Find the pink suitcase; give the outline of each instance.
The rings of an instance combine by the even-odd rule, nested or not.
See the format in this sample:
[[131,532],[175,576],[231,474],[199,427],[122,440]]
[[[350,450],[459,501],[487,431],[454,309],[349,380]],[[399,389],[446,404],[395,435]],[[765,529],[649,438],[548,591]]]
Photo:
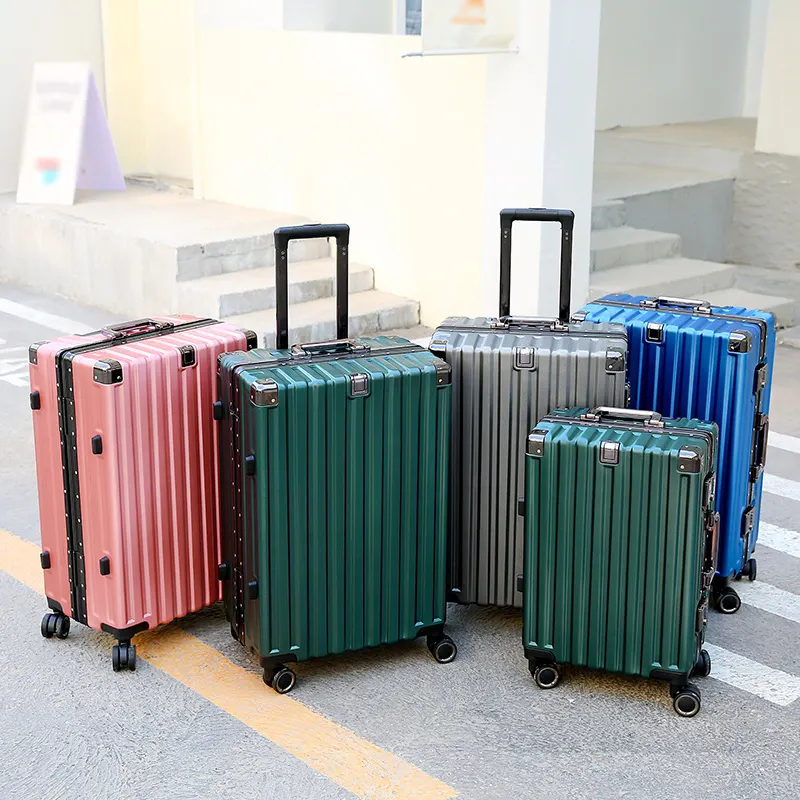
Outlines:
[[50,612],[42,618],[42,636],[66,638],[72,619],[117,637],[112,653],[113,670],[135,669],[135,646],[129,643],[134,634],[187,615],[222,599],[217,569],[221,560],[216,409],[217,393],[217,357],[223,352],[255,348],[257,335],[217,321],[186,316],[173,316],[125,323],[85,335],[70,336],[31,345],[29,356],[42,544],[41,560]]

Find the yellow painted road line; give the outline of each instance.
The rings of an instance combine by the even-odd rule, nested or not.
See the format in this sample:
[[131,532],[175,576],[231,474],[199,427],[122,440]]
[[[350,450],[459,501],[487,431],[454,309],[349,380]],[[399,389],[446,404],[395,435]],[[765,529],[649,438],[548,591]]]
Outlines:
[[[303,762],[360,798],[402,800],[448,800],[458,795],[453,788],[287,696],[281,696],[266,687],[259,676],[233,663],[216,650],[176,626],[169,626],[136,636],[137,658],[141,657]],[[38,546],[0,529],[0,569],[39,593],[44,593]]]

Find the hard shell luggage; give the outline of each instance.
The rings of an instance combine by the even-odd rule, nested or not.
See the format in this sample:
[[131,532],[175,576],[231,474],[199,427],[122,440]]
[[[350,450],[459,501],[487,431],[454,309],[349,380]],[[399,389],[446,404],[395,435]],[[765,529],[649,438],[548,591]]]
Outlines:
[[[401,338],[347,339],[347,288],[349,227],[343,225],[280,228],[275,232],[277,281],[277,349],[224,355],[219,361],[223,514],[223,562],[219,565],[232,635],[260,656],[265,682],[283,694],[295,685],[295,673],[285,664],[427,635],[428,647],[439,663],[455,659],[457,646],[443,633],[446,605],[447,492],[451,393],[449,366],[426,350]],[[287,246],[291,239],[336,237],[337,261],[337,341],[288,346]]]
[[717,446],[717,425],[688,419],[666,420],[656,413],[626,409],[600,408],[557,411],[541,420],[528,438],[526,458],[523,641],[531,672],[540,688],[552,688],[560,681],[559,663],[668,680],[677,714],[694,717],[700,707],[700,692],[689,681],[690,676],[710,673],[709,653],[702,649],[714,563],[719,515],[714,511]]
[[130,644],[132,635],[213,604],[222,597],[216,572],[220,551],[217,434],[213,416],[217,356],[226,350],[256,346],[255,334],[212,320],[173,316],[123,323],[96,332],[33,344],[29,350],[31,394],[42,542],[41,562],[50,613],[44,616],[40,632],[46,637],[67,638],[71,619],[114,635],[118,641],[111,652],[113,669],[135,669],[135,646]]
[[771,376],[775,347],[775,326],[772,314],[738,307],[711,307],[708,302],[676,298],[611,295],[587,305],[576,317],[582,320],[623,323],[628,330],[631,407],[655,410],[669,417],[685,416],[714,421],[720,429],[717,505],[721,515],[720,542],[712,603],[723,613],[734,613],[740,608],[740,598],[728,581],[745,576],[755,581],[757,567],[753,552],[757,541],[769,423]]
[[[553,408],[583,405],[624,405],[627,343],[624,325],[569,323],[574,212],[542,209],[507,209],[501,212],[500,312],[498,318],[449,318],[432,335],[429,349],[453,367],[453,406],[451,450],[449,587],[453,601],[502,606],[521,606],[522,598],[516,587],[516,576],[521,572],[523,552],[523,525],[517,514],[517,502],[523,493],[525,437],[536,422]],[[561,226],[560,315],[557,320],[510,316],[512,224],[516,221],[558,222]]]

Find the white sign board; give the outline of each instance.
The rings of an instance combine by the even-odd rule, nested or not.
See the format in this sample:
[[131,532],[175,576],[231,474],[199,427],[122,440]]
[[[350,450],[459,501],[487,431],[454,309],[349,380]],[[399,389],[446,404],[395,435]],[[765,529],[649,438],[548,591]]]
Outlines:
[[124,190],[125,186],[105,114],[90,66],[79,63],[38,63],[34,67],[17,193],[17,203],[73,204],[76,189]]
[[425,0],[422,4],[422,32],[423,52],[470,51],[507,51],[516,35],[518,0]]

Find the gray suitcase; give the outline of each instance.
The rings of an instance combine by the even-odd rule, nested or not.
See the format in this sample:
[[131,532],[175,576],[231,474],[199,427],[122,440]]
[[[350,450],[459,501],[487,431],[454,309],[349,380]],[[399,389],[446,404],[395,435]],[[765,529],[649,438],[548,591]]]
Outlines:
[[[430,350],[452,366],[452,414],[449,555],[448,559],[450,599],[461,603],[522,607],[522,596],[517,580],[523,565],[524,519],[518,515],[518,499],[524,496],[524,462],[526,437],[540,419],[558,407],[625,406],[627,398],[626,385],[627,334],[624,325],[569,323],[574,212],[543,209],[506,209],[501,212],[500,314],[498,318],[448,318],[431,337]],[[562,233],[559,319],[510,317],[511,231],[515,221],[560,222]]]

